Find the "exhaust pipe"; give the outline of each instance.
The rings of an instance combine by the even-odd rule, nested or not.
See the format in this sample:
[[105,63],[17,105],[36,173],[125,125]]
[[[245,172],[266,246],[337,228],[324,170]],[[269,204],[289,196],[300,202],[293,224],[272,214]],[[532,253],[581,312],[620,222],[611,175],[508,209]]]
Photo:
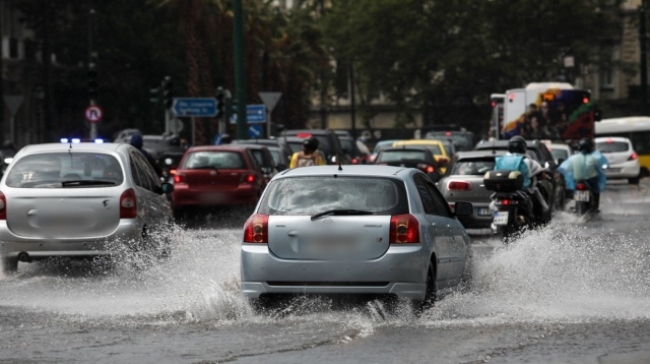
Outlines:
[[23,262],[27,262],[28,263],[32,261],[32,260],[28,253],[24,252],[20,252],[17,257],[19,261]]

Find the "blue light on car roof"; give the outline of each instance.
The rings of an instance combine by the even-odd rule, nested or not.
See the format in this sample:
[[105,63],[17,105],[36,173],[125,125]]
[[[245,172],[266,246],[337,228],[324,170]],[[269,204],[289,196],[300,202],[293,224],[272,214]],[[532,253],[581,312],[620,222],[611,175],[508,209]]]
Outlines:
[[68,138],[61,138],[60,141],[62,143],[68,143],[69,139],[68,141]]
[[71,142],[77,144],[75,143],[79,143],[82,141],[78,138],[72,138]]

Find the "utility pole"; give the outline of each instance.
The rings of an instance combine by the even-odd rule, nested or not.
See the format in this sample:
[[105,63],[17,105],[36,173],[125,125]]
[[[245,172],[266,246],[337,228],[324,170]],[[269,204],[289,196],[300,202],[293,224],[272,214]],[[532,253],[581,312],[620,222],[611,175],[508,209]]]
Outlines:
[[[89,57],[88,64],[89,86],[89,104],[92,106],[96,105],[96,98],[98,89],[96,63],[96,55],[93,48],[93,39],[94,21],[95,11],[93,1],[89,0],[88,3],[89,7],[88,24],[88,43]],[[97,138],[97,122],[90,123],[90,139],[94,139]]]
[[357,135],[356,130],[356,93],[355,84],[354,65],[353,60],[350,60],[349,67],[350,89],[350,99],[351,121],[351,129],[352,137],[356,140]]
[[237,101],[237,114],[236,133],[237,139],[247,139],[247,133],[246,128],[247,124],[246,105],[245,67],[243,29],[243,17],[242,0],[233,0],[233,5],[234,17],[233,21],[234,25],[234,56],[235,78],[235,84],[236,88],[235,93]]
[[647,58],[647,53],[646,16],[645,0],[642,0],[639,10],[639,36],[640,46],[641,88],[641,115],[648,115],[648,81]]

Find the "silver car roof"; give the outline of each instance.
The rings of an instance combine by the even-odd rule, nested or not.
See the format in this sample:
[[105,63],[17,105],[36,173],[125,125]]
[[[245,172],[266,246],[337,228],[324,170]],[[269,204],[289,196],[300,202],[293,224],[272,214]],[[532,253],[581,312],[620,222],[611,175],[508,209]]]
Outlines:
[[287,170],[275,176],[273,179],[279,179],[293,177],[316,176],[356,176],[385,177],[403,179],[420,171],[410,168],[395,167],[379,165],[345,165],[341,166],[342,170],[339,170],[339,166],[335,165],[329,165],[327,166],[322,166],[304,167]]
[[17,159],[25,155],[52,152],[66,152],[71,149],[74,152],[76,151],[81,152],[95,152],[100,151],[108,153],[119,153],[121,152],[126,153],[131,146],[130,144],[120,143],[73,143],[71,148],[69,143],[51,143],[47,144],[38,144],[28,145],[22,148],[13,159]]

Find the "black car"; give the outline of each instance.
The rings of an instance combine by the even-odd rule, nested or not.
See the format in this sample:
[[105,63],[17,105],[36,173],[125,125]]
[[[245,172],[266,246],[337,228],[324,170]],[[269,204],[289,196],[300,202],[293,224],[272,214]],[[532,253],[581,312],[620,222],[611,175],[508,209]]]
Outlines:
[[365,163],[367,157],[363,155],[357,146],[355,139],[346,131],[337,130],[336,133],[341,143],[341,146],[345,153],[349,155],[351,159],[352,164],[360,164]]
[[430,149],[424,146],[405,146],[403,147],[394,147],[383,149],[379,152],[375,160],[374,164],[381,165],[386,165],[398,167],[413,168],[419,169],[430,177],[432,181],[437,182],[441,177],[440,166],[435,157]]
[[[326,129],[324,130],[287,130],[283,131],[281,136],[277,139],[281,139],[283,136],[300,138],[304,140],[313,137],[319,140],[319,150],[323,152],[325,156],[325,164],[338,164],[339,162],[337,158],[340,158],[341,164],[351,164],[351,159],[345,152],[342,147],[338,135],[332,130]],[[302,146],[301,148],[298,150],[302,150]]]
[[[284,155],[288,156],[284,164],[288,165],[293,152],[287,142],[282,138],[275,138],[271,139],[257,139],[239,140],[235,140],[231,143],[235,144],[256,145],[263,145],[269,147],[276,147],[282,149]],[[276,160],[276,164],[279,165],[279,161]]]
[[247,144],[248,149],[253,155],[256,161],[260,166],[265,179],[267,184],[278,172],[278,169],[271,153],[267,147],[263,145],[257,144]]
[[[536,140],[531,141],[527,141],[528,154],[545,168],[552,172],[553,176],[552,182],[548,185],[548,181],[541,181],[539,182],[544,188],[550,206],[554,204],[556,208],[561,210],[564,208],[566,197],[566,186],[564,176],[558,171],[558,167],[551,153],[545,144]],[[477,144],[475,150],[508,150],[508,140],[498,140],[494,141],[484,141]]]

